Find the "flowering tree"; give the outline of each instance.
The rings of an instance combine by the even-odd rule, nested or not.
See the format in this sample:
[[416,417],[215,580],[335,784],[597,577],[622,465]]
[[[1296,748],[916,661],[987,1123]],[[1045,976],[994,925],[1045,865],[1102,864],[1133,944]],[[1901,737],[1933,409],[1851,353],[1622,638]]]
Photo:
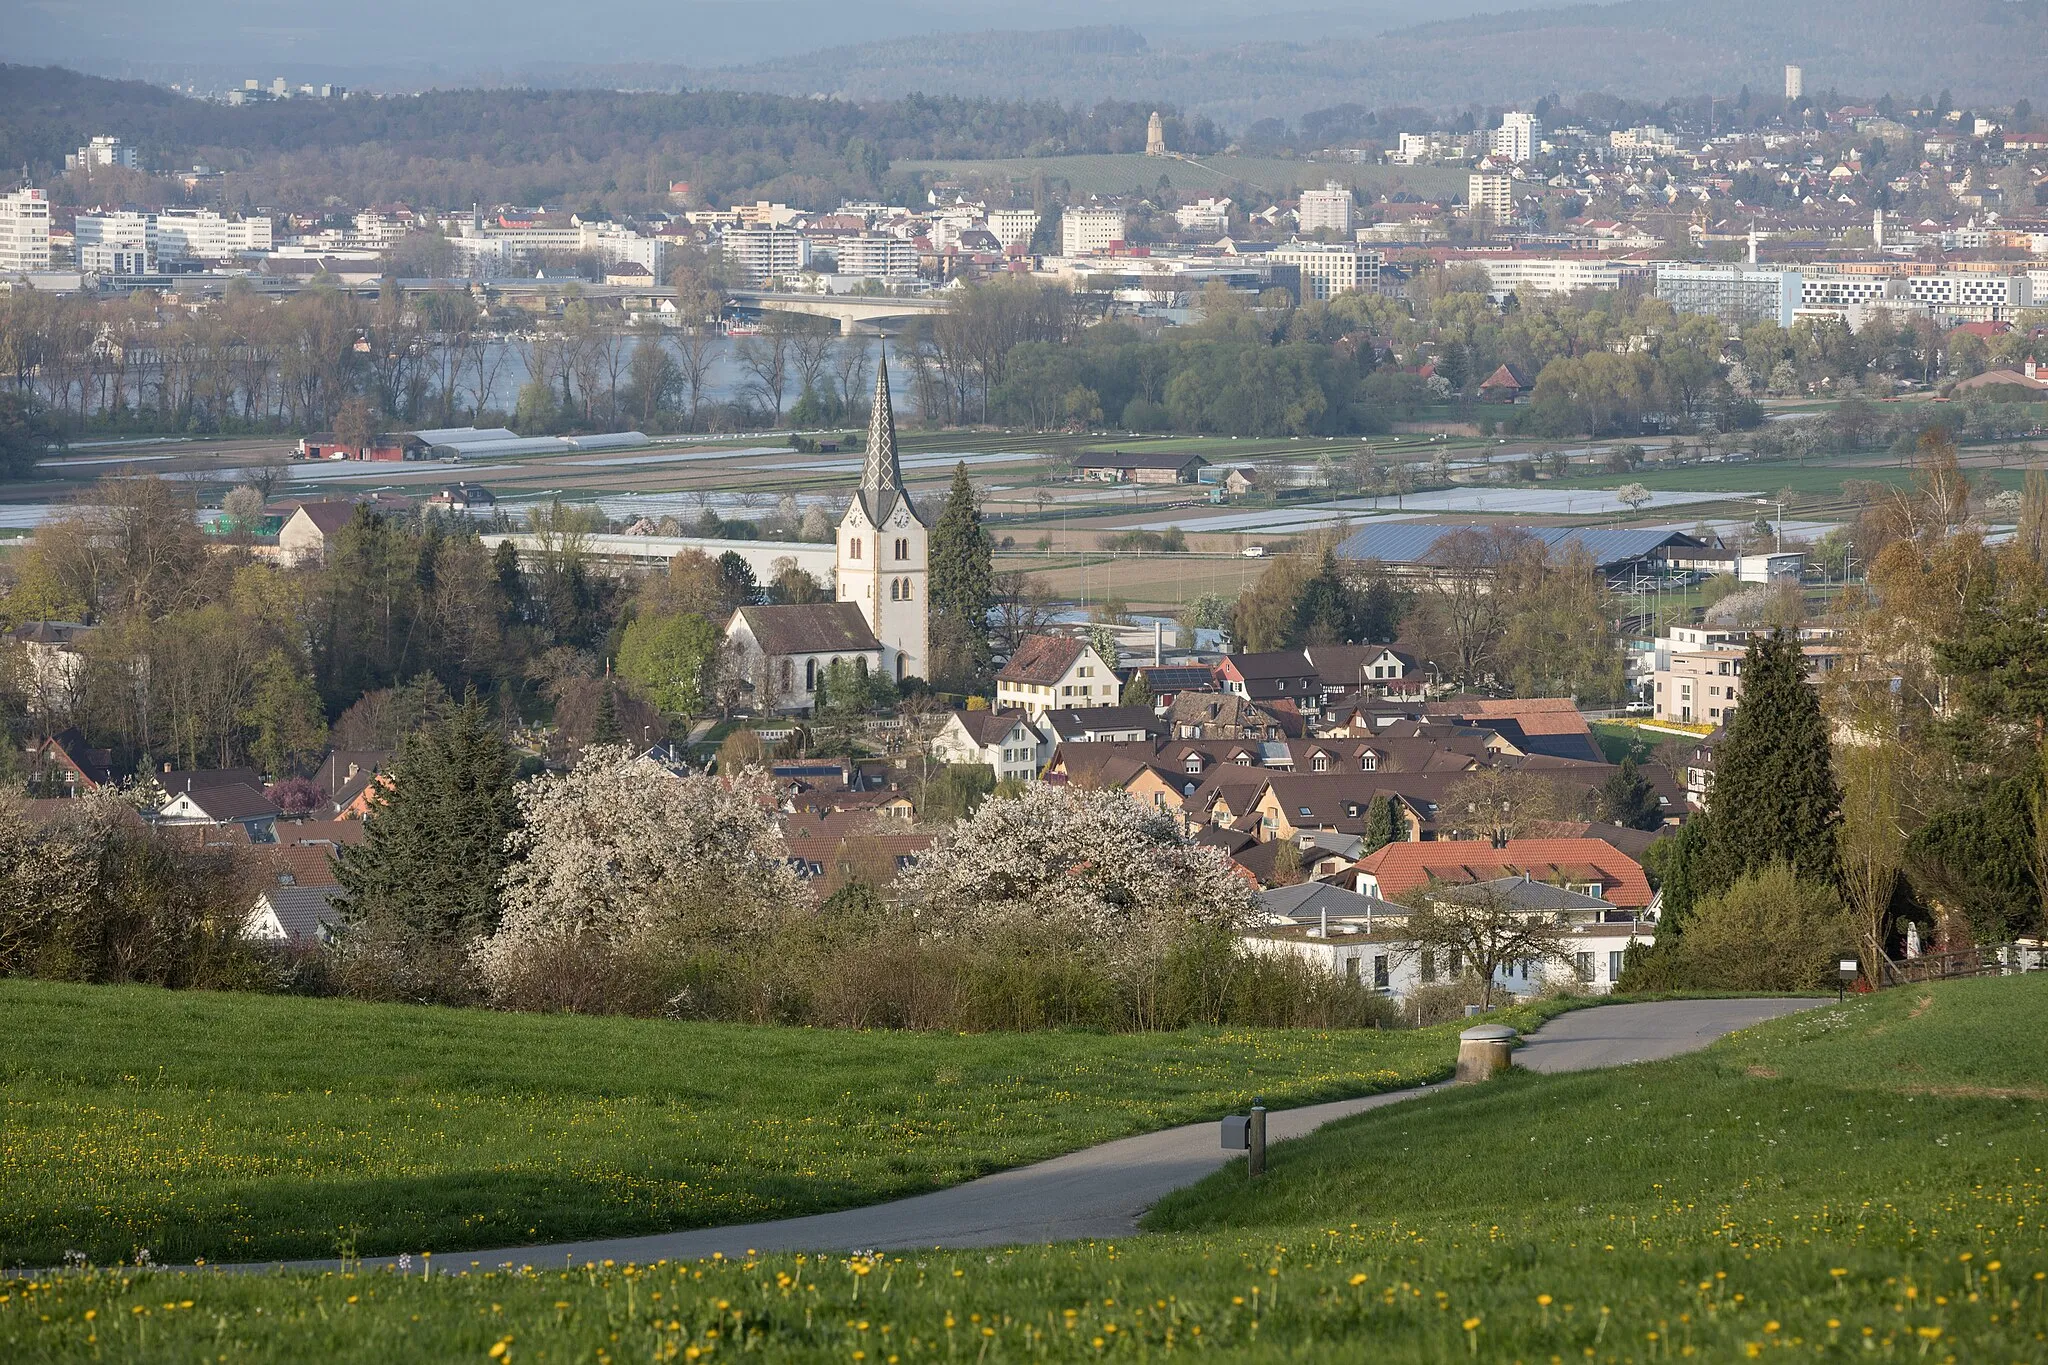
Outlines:
[[1188,928],[1235,929],[1250,921],[1256,909],[1255,889],[1234,871],[1218,849],[1189,843],[1172,815],[1141,805],[1119,791],[1037,785],[1018,796],[990,798],[969,819],[957,822],[898,883],[905,897],[916,909],[919,927],[941,939],[1037,932],[1112,960],[1134,958]]
[[698,947],[742,945],[769,928],[780,910],[800,900],[804,889],[788,863],[766,775],[751,769],[735,776],[681,778],[637,758],[627,746],[591,746],[572,772],[529,780],[516,793],[523,823],[506,841],[513,858],[502,880],[503,919],[498,929],[474,948],[475,963],[496,1000],[576,1008],[604,1007],[616,986],[616,970],[628,960],[653,961]]

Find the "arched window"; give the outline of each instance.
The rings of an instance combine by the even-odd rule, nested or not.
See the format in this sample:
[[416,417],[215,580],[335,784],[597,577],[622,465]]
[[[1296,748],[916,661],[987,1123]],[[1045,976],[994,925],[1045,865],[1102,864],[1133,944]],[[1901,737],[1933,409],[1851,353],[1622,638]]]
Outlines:
[[805,691],[810,692],[815,692],[817,684],[817,660],[807,658],[805,666]]
[[889,585],[889,597],[891,601],[899,600],[899,592],[900,580],[892,579]]
[[849,556],[852,560],[858,561],[862,558],[863,550],[862,537],[851,537]]
[[793,673],[793,661],[785,656],[780,662],[780,680],[782,689],[786,692],[791,688]]
[[896,658],[895,667],[896,679],[899,683],[903,681],[907,674],[907,662],[905,656],[899,653]]
[[900,561],[909,559],[909,542],[907,538],[898,538],[895,542],[895,558]]
[[912,583],[910,579],[906,578],[901,581],[901,600],[906,601],[913,600]]

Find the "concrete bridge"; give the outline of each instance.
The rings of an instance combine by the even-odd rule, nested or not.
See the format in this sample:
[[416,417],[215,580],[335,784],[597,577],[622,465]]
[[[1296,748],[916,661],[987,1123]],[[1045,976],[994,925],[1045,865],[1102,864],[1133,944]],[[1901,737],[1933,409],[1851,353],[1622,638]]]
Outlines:
[[842,334],[855,335],[865,322],[878,328],[885,322],[900,323],[909,317],[934,315],[944,311],[948,304],[937,298],[775,292],[742,289],[730,291],[731,302],[743,308],[771,310],[837,319]]

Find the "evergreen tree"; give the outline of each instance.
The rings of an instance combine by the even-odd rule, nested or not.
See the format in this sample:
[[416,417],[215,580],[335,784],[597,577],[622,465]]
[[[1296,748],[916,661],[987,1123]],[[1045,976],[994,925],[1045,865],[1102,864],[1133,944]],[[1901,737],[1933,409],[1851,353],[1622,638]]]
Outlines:
[[1155,702],[1146,675],[1141,671],[1134,672],[1122,691],[1121,704],[1127,707],[1140,707],[1151,708]]
[[992,592],[992,541],[982,523],[966,466],[963,460],[956,465],[947,502],[931,534],[929,560],[929,597],[936,634],[942,626],[946,635],[966,651],[972,674],[978,677],[990,659],[987,622]]
[[1601,787],[1597,805],[1601,818],[1615,825],[1646,830],[1658,828],[1664,821],[1656,794],[1632,758],[1627,756]]
[[1290,632],[1290,643],[1311,645],[1347,643],[1355,638],[1358,613],[1354,596],[1342,577],[1333,550],[1326,549],[1319,560],[1315,574],[1304,583],[1295,601],[1293,626]]
[[516,822],[513,757],[493,725],[488,709],[472,691],[449,717],[409,736],[394,760],[365,820],[363,842],[341,849],[334,868],[343,893],[335,898],[350,934],[365,934],[402,953],[444,954],[496,929],[499,913],[499,879],[506,862],[505,838]]
[[1373,797],[1367,811],[1364,835],[1364,852],[1368,854],[1390,843],[1403,841],[1406,836],[1406,827],[1392,798],[1383,793]]
[[1804,663],[1797,642],[1781,631],[1752,637],[1743,667],[1740,703],[1727,727],[1727,739],[1719,750],[1710,805],[1713,814],[1696,895],[1727,889],[1739,877],[1782,857],[1805,879],[1832,883],[1838,871],[1837,845],[1840,793],[1833,776],[1829,734],[1816,690],[1804,681]]
[[591,744],[604,745],[619,744],[623,739],[617,720],[615,690],[611,678],[607,676],[599,701],[593,728]]

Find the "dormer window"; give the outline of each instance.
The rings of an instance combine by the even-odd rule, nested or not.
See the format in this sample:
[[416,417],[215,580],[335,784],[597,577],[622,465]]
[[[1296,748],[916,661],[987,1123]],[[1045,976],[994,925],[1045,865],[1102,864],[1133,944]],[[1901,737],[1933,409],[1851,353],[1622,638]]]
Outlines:
[[1368,750],[1360,754],[1360,770],[1366,772],[1377,771],[1377,754]]
[[1328,772],[1330,765],[1329,757],[1325,754],[1319,753],[1313,757],[1311,764],[1312,771],[1319,773]]
[[1189,774],[1198,774],[1202,771],[1203,761],[1199,754],[1189,754],[1184,763],[1184,771]]

